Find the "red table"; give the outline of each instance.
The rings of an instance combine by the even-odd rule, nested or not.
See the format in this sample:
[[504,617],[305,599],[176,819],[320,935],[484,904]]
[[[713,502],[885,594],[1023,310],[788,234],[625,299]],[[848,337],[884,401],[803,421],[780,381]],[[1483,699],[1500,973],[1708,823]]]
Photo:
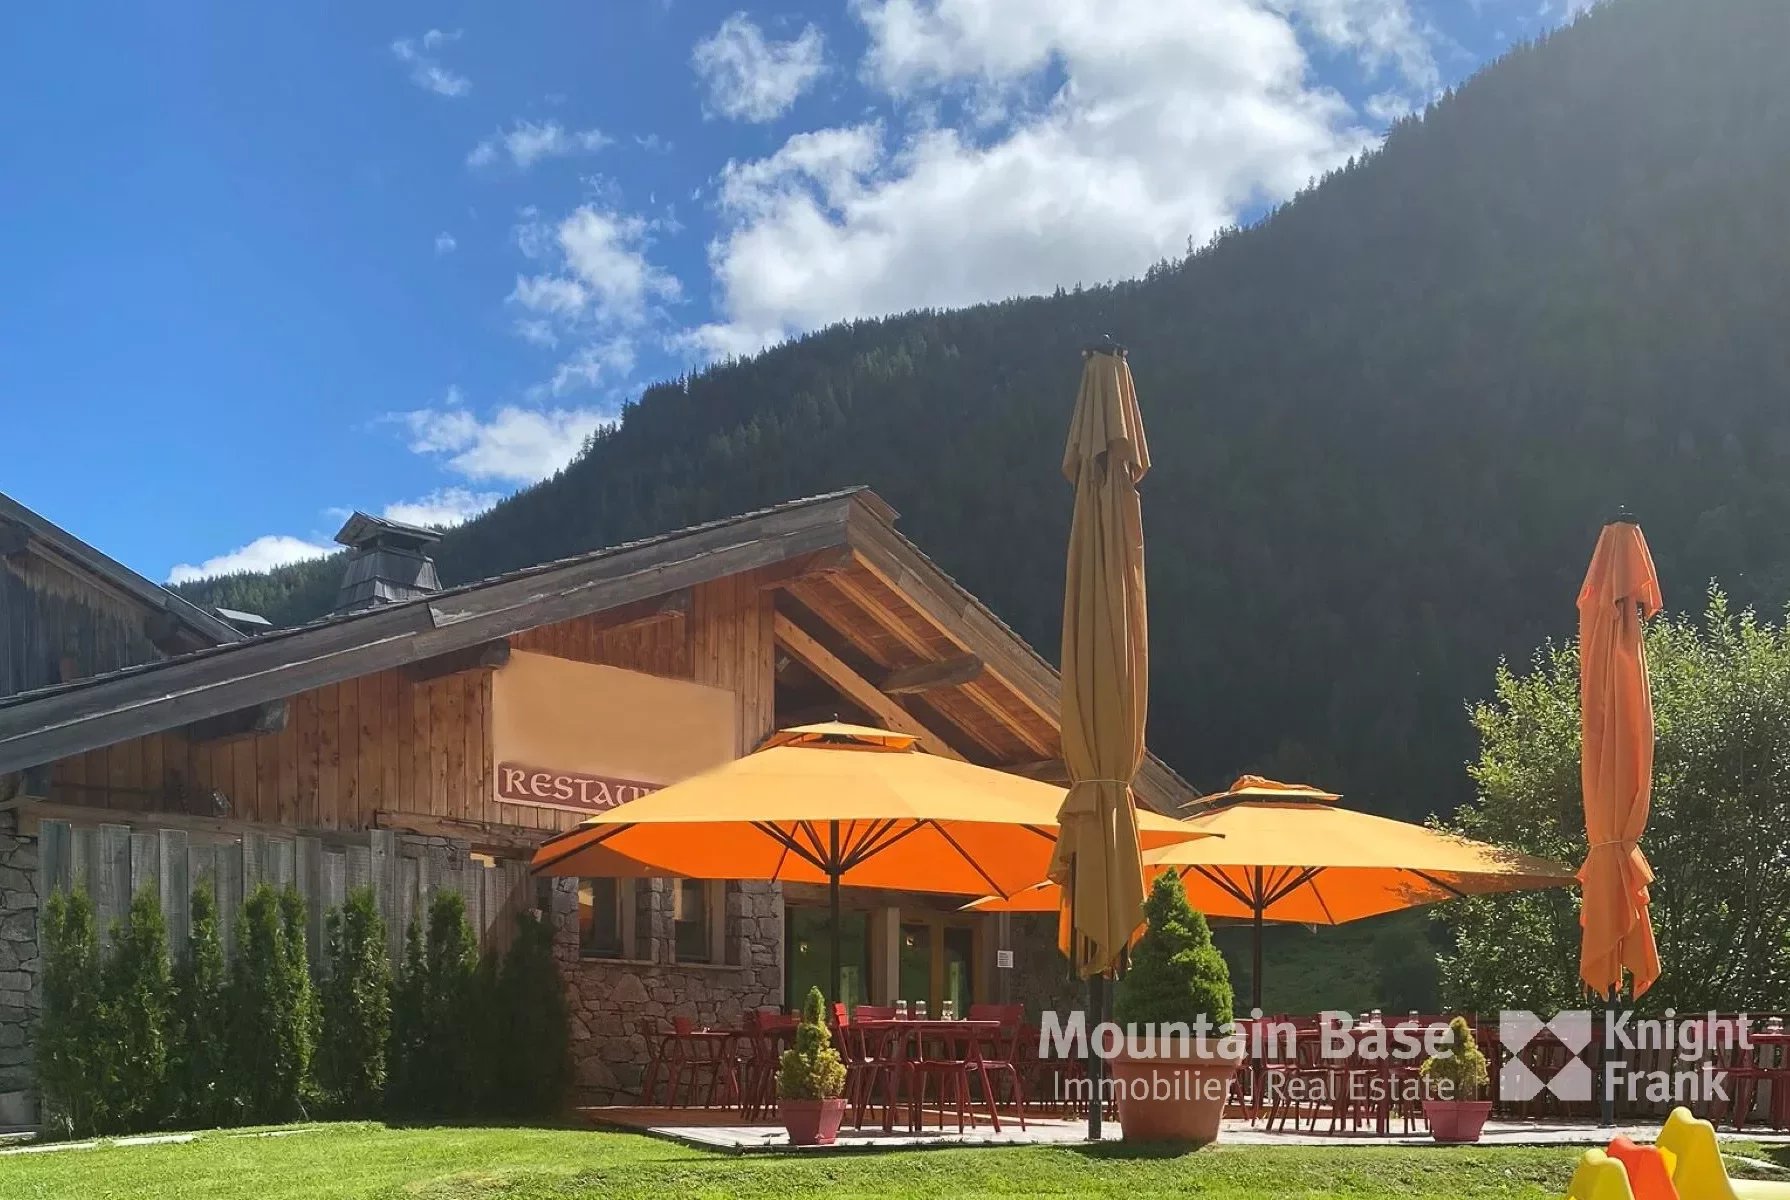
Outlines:
[[[997,1040],[1003,1028],[1002,1022],[994,1020],[899,1019],[856,1021],[847,1026],[848,1034],[862,1038],[859,1047],[870,1075],[860,1090],[858,1113],[860,1126],[862,1109],[878,1081],[884,1085],[884,1130],[893,1129],[892,1113],[904,1083],[908,1086],[909,1128],[919,1132],[923,1122],[922,1104],[925,1079],[930,1075],[948,1073],[962,1081],[973,1074],[982,1080],[992,1125],[997,1133],[1001,1126],[982,1050],[983,1043]],[[961,1126],[966,1096],[959,1095],[959,1121]],[[940,1096],[940,1125],[944,1120],[942,1089]],[[945,1054],[934,1053],[943,1047]]]

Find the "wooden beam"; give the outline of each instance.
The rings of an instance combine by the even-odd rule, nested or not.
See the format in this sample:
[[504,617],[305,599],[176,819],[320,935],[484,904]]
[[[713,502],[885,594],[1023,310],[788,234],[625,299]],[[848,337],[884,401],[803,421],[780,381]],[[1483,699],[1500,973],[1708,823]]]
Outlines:
[[[913,653],[929,658],[936,652],[928,641],[919,635],[884,601],[851,575],[842,575],[832,581],[836,589],[849,601],[863,611],[881,628],[899,640]],[[1014,714],[1010,712],[981,686],[973,686],[965,689],[965,695],[983,712],[1035,753],[1048,754],[1056,748],[1048,740],[1041,738]],[[931,622],[950,639],[958,641],[952,630]],[[888,580],[883,581],[899,595],[905,595],[900,588]],[[871,565],[860,557],[858,562],[869,570]],[[965,651],[981,662],[981,656]],[[991,750],[999,751],[999,746],[990,746]],[[922,619],[931,620],[922,612]],[[981,680],[980,670],[976,679]]]
[[1067,785],[1069,780],[1066,764],[1062,759],[1056,758],[1006,765],[1000,768],[1011,773],[1044,782]]
[[849,569],[855,558],[849,547],[838,546],[825,549],[763,569],[757,575],[757,585],[764,590],[784,588],[803,581],[836,574]]
[[509,661],[510,647],[508,639],[496,639],[455,650],[437,657],[410,664],[402,670],[409,683],[419,684],[469,671],[499,669]]
[[686,587],[626,604],[593,615],[599,631],[603,633],[687,619],[691,611],[693,589]]
[[942,756],[964,761],[963,756],[894,700],[884,694],[783,613],[775,613],[774,624],[775,640],[794,657],[859,707],[893,729],[922,739],[924,749]]
[[475,849],[530,854],[555,832],[480,821],[440,817],[435,815],[382,809],[374,813],[374,823],[377,828],[466,841]]
[[190,741],[197,743],[279,732],[285,729],[289,716],[288,700],[282,699],[250,706],[197,721],[186,726],[184,732]]
[[901,695],[921,693],[941,688],[956,687],[973,681],[983,673],[984,665],[979,656],[968,653],[945,659],[897,669],[888,673],[878,687],[886,695]]

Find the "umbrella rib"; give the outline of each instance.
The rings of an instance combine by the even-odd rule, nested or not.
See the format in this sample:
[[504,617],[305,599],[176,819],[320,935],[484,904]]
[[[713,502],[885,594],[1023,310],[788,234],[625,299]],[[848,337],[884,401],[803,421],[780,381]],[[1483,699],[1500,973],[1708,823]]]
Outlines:
[[1252,898],[1231,880],[1207,866],[1200,865],[1191,868],[1241,904],[1254,909]]
[[1007,898],[1010,894],[998,885],[976,861],[968,854],[957,840],[935,819],[928,819],[925,823],[931,825],[959,855],[987,884],[992,892]]
[[829,856],[828,851],[824,849],[821,837],[811,821],[803,820],[796,823],[797,827],[807,834],[815,857],[808,859],[820,870],[831,873],[827,861]]
[[1307,885],[1321,873],[1325,868],[1306,868],[1299,871],[1293,879],[1277,882],[1275,889],[1264,901],[1264,908],[1278,903]]
[[806,848],[793,836],[771,822],[754,821],[753,827],[783,846],[786,852],[793,853],[819,871],[825,873],[828,869],[823,857]]
[[919,824],[911,824],[891,834],[898,823],[894,818],[884,823],[883,827],[867,838],[855,849],[845,869],[854,868],[883,852],[921,827]]
[[[597,831],[588,840],[583,841],[552,857],[531,866],[531,872],[539,872],[591,847],[601,845],[605,840],[629,826],[615,825]],[[542,849],[563,837],[568,837],[583,831],[575,829],[560,835],[544,844]]]
[[1462,899],[1467,898],[1467,894],[1437,877],[1427,872],[1413,869],[1412,873],[1424,881],[1449,893],[1452,897]]

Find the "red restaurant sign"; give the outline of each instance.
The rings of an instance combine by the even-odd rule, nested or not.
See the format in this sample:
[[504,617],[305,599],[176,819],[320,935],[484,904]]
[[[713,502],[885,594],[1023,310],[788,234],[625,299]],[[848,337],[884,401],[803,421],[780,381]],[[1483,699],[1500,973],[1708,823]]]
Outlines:
[[661,784],[572,772],[557,772],[512,762],[502,762],[497,765],[497,796],[503,802],[590,813],[604,811],[659,789]]

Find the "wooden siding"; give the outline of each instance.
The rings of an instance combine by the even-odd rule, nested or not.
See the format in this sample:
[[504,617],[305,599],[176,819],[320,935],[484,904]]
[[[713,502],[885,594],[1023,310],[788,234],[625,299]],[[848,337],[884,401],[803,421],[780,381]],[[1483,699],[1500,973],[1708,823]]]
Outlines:
[[144,606],[33,552],[0,558],[0,696],[159,659],[162,655],[146,634]]
[[[138,738],[57,762],[52,773],[50,803],[120,811],[182,813],[314,830],[360,830],[423,824],[405,817],[551,831],[575,825],[578,814],[495,804],[492,798],[493,767],[490,732],[491,674],[481,669],[415,683],[399,669],[306,691],[290,699],[287,725],[277,733],[196,744],[179,731]],[[601,613],[528,630],[513,639],[515,648],[725,687],[739,695],[738,749],[752,749],[772,729],[774,681],[771,595],[749,574],[702,584],[693,589],[688,612],[614,629]]]

